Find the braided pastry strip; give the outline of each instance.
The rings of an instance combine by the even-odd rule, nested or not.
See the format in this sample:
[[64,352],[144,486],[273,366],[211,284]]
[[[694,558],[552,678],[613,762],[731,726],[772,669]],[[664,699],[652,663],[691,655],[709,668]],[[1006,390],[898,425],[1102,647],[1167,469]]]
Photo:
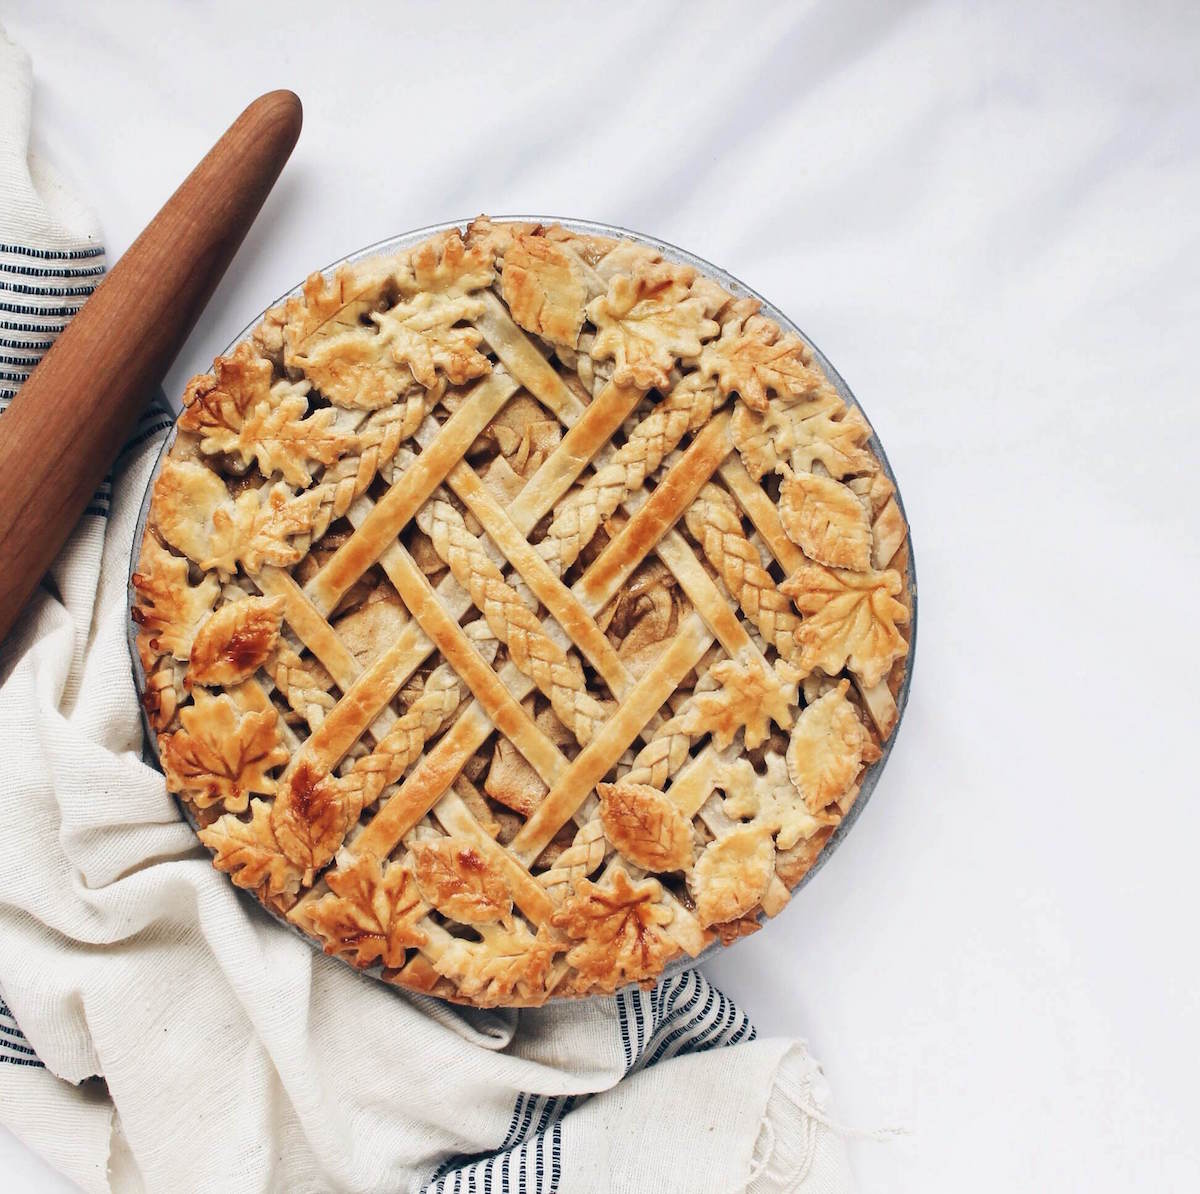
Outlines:
[[557,717],[582,745],[587,745],[604,724],[605,708],[587,692],[579,658],[553,641],[542,628],[540,621],[519,592],[508,584],[478,538],[468,530],[460,513],[447,502],[436,498],[425,504],[416,516],[419,527],[431,540],[438,555],[449,567],[456,581],[466,590],[475,606],[482,612],[495,638],[507,644],[512,662],[546,694]]
[[686,525],[738,604],[782,658],[791,663],[797,663],[801,648],[798,638],[800,621],[789,598],[780,592],[771,576],[762,566],[758,552],[745,534],[738,511],[731,498],[716,485],[707,484],[685,514]]
[[311,729],[315,730],[336,703],[335,697],[304,664],[300,656],[290,644],[282,642],[265,665],[265,670],[274,683],[275,687],[293,710],[302,716]]
[[324,471],[316,488],[321,497],[311,530],[304,536],[292,540],[295,546],[303,555],[313,542],[320,539],[333,521],[347,513],[353,502],[368,489],[379,470],[395,456],[402,443],[413,436],[421,423],[444,394],[444,383],[431,390],[413,389],[402,401],[371,413],[359,429],[357,451],[343,457]]
[[[333,857],[344,841],[346,832],[356,823],[363,808],[375,802],[385,788],[397,780],[422,753],[429,738],[443,727],[471,693],[449,664],[442,664],[429,675],[421,691],[401,717],[397,718],[372,750],[356,759],[345,775],[326,777],[321,784],[327,787],[329,805],[337,806],[339,825],[314,826],[322,840],[311,846],[314,869]],[[295,836],[296,824],[308,820],[305,811],[294,804],[293,788],[284,785],[271,810],[273,829],[281,817],[286,824],[290,818],[289,833]],[[495,642],[483,641],[482,654],[495,657]],[[313,877],[310,871],[303,882],[310,883]]]
[[586,481],[581,490],[564,501],[537,550],[559,576],[566,571],[594,536],[601,523],[630,495],[641,488],[647,476],[656,470],[687,433],[703,427],[717,408],[725,401],[713,385],[698,384],[689,379],[674,388],[664,401],[636,426],[625,443]]
[[385,787],[396,781],[421,754],[427,740],[445,724],[467,695],[465,686],[448,664],[442,664],[430,674],[421,692],[370,753],[357,760],[347,775],[336,778],[333,782],[341,792],[350,796],[358,810],[374,802]]
[[571,845],[561,853],[549,869],[536,877],[555,901],[559,902],[566,897],[577,879],[589,876],[602,864],[607,852],[607,843],[600,818],[596,816],[586,821],[577,831]]

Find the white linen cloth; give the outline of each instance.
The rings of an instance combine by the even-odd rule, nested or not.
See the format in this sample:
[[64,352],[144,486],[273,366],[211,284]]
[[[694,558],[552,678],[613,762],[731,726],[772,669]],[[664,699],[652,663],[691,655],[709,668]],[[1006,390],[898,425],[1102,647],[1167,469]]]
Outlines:
[[[153,408],[118,463],[111,491],[98,494],[0,655],[0,1121],[87,1191],[355,1190],[686,1191],[840,1191],[850,1187],[844,1144],[825,1116],[826,1089],[819,1069],[798,1041],[757,1039],[746,1017],[693,970],[666,980],[657,989],[526,1012],[474,1013],[389,989],[320,954],[248,903],[209,863],[154,769],[142,761],[142,732],[125,639],[127,566],[136,515],[167,417]],[[0,33],[0,398],[10,395],[100,277],[104,259],[94,226],[45,168],[29,158],[30,72],[28,60]]]

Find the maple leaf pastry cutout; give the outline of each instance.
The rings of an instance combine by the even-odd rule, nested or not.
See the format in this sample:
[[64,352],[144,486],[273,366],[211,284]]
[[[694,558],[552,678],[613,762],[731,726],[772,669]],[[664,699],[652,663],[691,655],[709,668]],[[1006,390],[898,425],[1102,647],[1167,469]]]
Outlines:
[[489,286],[494,279],[493,256],[483,245],[467,245],[458,229],[449,229],[418,245],[405,260],[406,264],[396,271],[395,280],[400,292],[407,296],[428,292],[450,297],[457,297],[478,291]]
[[256,799],[250,802],[251,820],[245,821],[229,812],[198,832],[199,839],[214,853],[214,867],[228,873],[237,886],[261,892],[268,896],[297,893],[304,874],[280,851],[271,828],[270,803]]
[[311,483],[313,465],[328,466],[356,447],[357,437],[351,432],[337,428],[337,412],[330,408],[309,413],[308,382],[273,381],[272,362],[258,355],[251,344],[244,342],[229,356],[215,359],[213,373],[195,378],[188,385],[179,422],[180,429],[199,435],[201,452],[210,455],[224,454],[226,464],[243,472],[254,462],[265,478],[277,474],[290,484],[302,488]]
[[724,396],[736,394],[754,411],[766,412],[770,395],[796,397],[811,394],[827,383],[820,370],[811,368],[812,354],[807,345],[794,334],[783,332],[775,322],[757,314],[760,304],[755,300],[738,300],[722,323],[720,337],[705,345],[698,361],[702,377],[715,378]]
[[871,428],[856,407],[848,408],[834,388],[826,383],[811,395],[781,396],[768,401],[766,412],[759,412],[744,403],[736,403],[730,426],[731,437],[746,468],[756,480],[773,471],[783,474],[789,467],[794,474],[811,473],[818,462],[836,479],[877,470],[876,460],[865,446],[871,435]]
[[829,826],[837,824],[841,818],[840,810],[835,808],[832,813],[810,810],[801,791],[792,780],[784,757],[773,751],[765,753],[763,774],[759,774],[746,758],[740,758],[727,765],[718,778],[717,785],[725,794],[723,805],[726,815],[735,820],[747,819],[774,835],[776,846],[781,851],[791,850],[799,841],[808,840]]
[[896,624],[908,622],[908,608],[897,599],[903,588],[903,578],[897,570],[855,572],[804,563],[778,587],[805,616],[797,633],[801,645],[798,663],[805,675],[816,668],[835,676],[847,665],[870,689],[886,676],[894,661],[907,653],[908,645]]
[[694,269],[662,262],[637,266],[631,275],[618,274],[611,280],[608,293],[590,302],[586,313],[599,330],[589,353],[595,360],[614,360],[613,381],[617,384],[666,391],[676,359],[697,357],[704,341],[718,334],[719,324],[710,317],[727,297],[714,286],[693,292],[697,277]]
[[156,482],[150,517],[164,539],[207,572],[215,571],[223,577],[232,576],[241,564],[252,575],[268,565],[284,567],[294,564],[307,552],[307,544],[329,497],[318,487],[296,494],[282,481],[263,492],[247,490],[234,499],[223,480],[212,470],[193,461],[167,458]]
[[686,729],[696,734],[711,732],[718,750],[730,745],[739,729],[744,729],[745,746],[752,750],[769,738],[771,721],[788,730],[793,722],[792,710],[798,702],[799,672],[780,659],[773,668],[758,657],[725,659],[714,665],[709,674],[720,686],[712,691],[698,692],[693,698]]
[[161,546],[153,536],[148,536],[144,543],[137,570],[132,576],[131,583],[136,593],[136,601],[131,616],[139,628],[138,645],[143,665],[148,672],[155,656],[166,653],[181,661],[188,659],[196,633],[211,611],[220,593],[220,586],[215,575],[205,575],[195,587],[189,582],[188,559],[174,555]]
[[533,934],[523,921],[514,919],[508,926],[486,924],[478,928],[483,942],[477,943],[453,938],[434,960],[435,971],[455,982],[458,995],[478,1006],[487,1007],[518,1004],[540,1004],[545,998],[554,957],[565,949],[565,945],[543,927]]
[[411,872],[403,864],[366,857],[351,858],[325,873],[324,879],[329,891],[317,898],[303,900],[289,914],[289,920],[322,941],[326,953],[340,955],[361,969],[378,961],[387,968],[403,967],[408,950],[428,945],[428,933],[418,925],[427,912]]
[[282,745],[277,728],[278,716],[273,708],[243,712],[224,692],[216,697],[197,689],[194,703],[180,710],[181,729],[160,738],[160,751],[169,790],[187,795],[199,809],[219,804],[231,813],[246,810],[251,793],[273,794],[276,782],[266,773],[287,760],[290,752]]
[[663,890],[658,881],[649,878],[635,884],[621,867],[616,867],[607,882],[598,885],[585,878],[577,880],[573,891],[553,917],[553,924],[578,942],[569,950],[566,960],[578,972],[577,985],[582,989],[600,989],[610,992],[625,984],[655,978],[669,959],[678,953],[680,949],[662,929],[673,920],[673,910],[662,901]]

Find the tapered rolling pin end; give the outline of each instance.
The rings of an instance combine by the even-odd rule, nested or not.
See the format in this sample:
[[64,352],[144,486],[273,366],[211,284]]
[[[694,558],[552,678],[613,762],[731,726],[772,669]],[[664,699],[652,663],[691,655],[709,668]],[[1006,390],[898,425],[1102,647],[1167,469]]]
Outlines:
[[303,115],[302,103],[295,93],[285,88],[265,93],[251,104],[239,119],[244,120],[254,114],[264,127],[278,126],[278,145],[287,147],[288,154],[298,139],[302,127]]

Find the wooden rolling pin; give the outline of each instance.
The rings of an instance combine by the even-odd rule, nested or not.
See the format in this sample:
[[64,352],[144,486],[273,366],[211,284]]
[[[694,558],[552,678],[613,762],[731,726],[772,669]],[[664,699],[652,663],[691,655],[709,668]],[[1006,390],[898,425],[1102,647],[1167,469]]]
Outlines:
[[301,129],[302,105],[294,93],[282,89],[262,96],[245,110],[177,190],[76,315],[25,383],[0,421],[0,641],[8,634],[20,611],[64,543],[132,429],[154,388],[160,383],[234,255],[292,151]]

